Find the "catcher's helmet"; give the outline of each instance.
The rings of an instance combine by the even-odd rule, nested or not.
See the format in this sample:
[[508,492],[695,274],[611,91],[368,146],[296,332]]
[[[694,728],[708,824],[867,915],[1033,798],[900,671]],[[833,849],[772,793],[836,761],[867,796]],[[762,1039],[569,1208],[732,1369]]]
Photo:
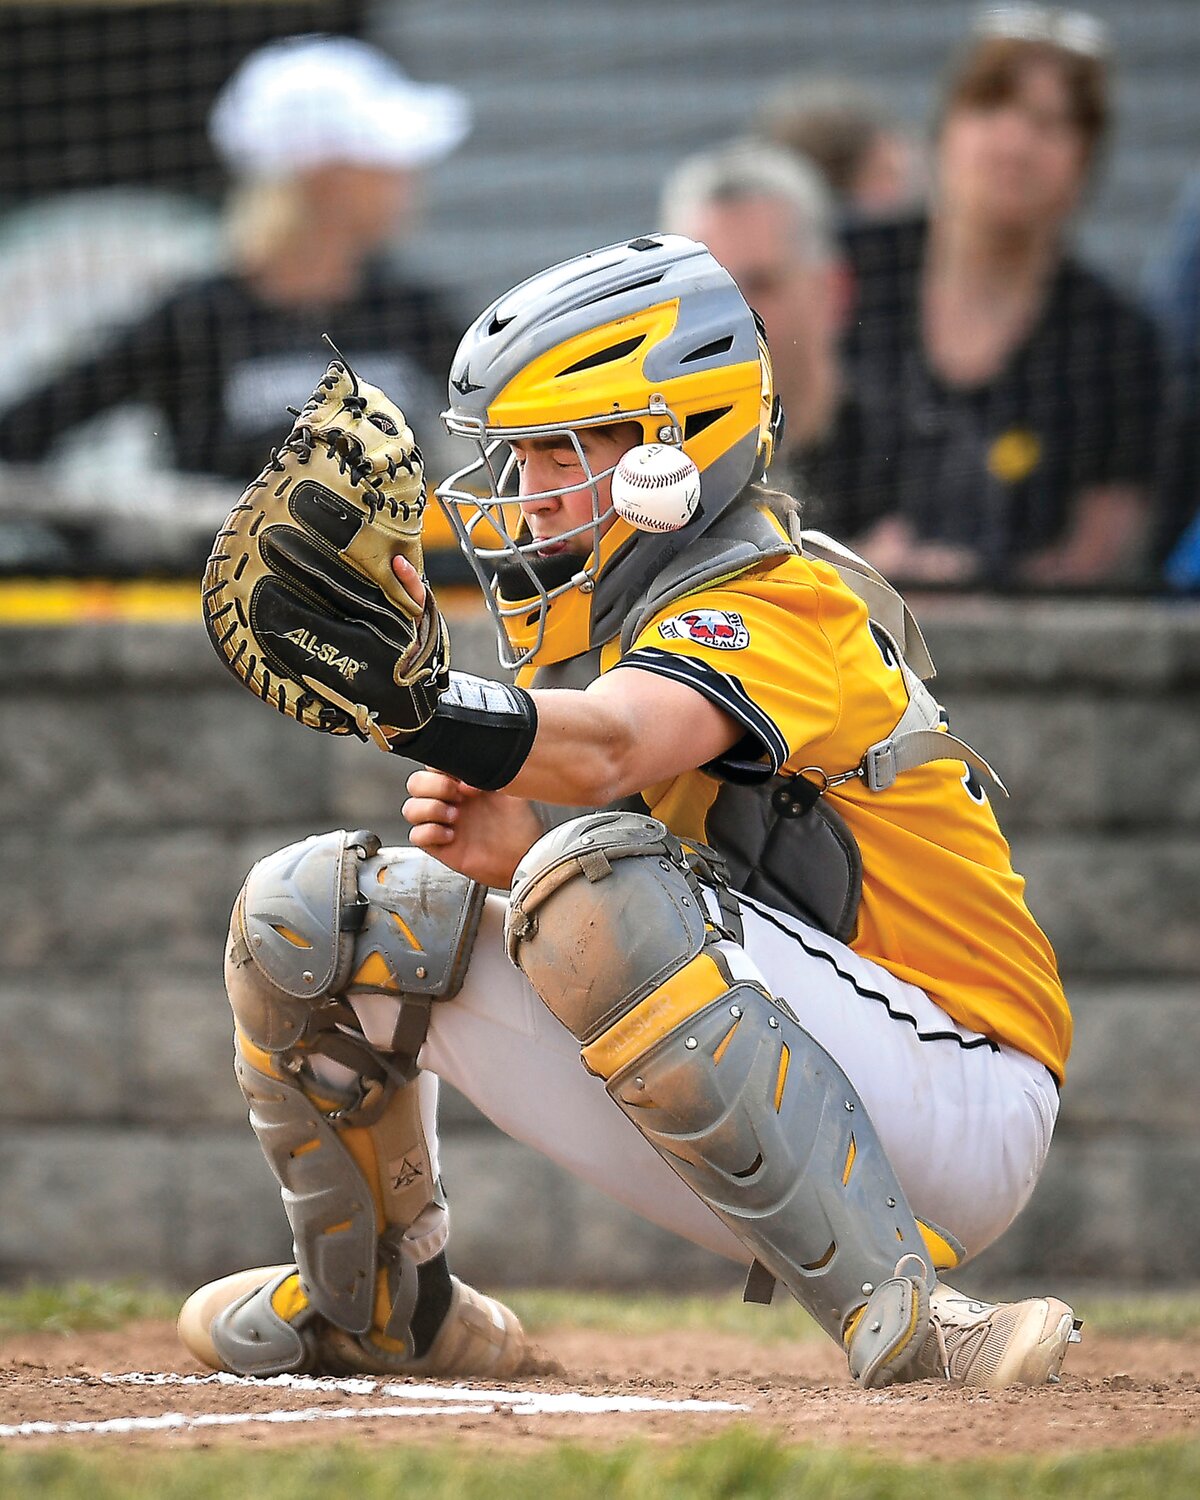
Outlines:
[[[525,281],[488,307],[465,334],[451,367],[449,406],[442,419],[450,434],[475,440],[479,455],[437,489],[499,626],[504,665],[547,664],[573,657],[616,635],[632,603],[671,558],[714,521],[769,464],[781,417],[762,328],[729,275],[702,245],[678,236],[652,235],[575,257]],[[681,446],[701,473],[698,511],[682,530],[664,535],[643,534],[601,505],[598,484],[611,470],[593,473],[576,431],[627,422],[639,424],[645,441]],[[591,532],[591,556],[573,559],[568,577],[544,565],[517,505],[510,441],[567,434],[585,477],[574,489],[592,492],[592,518],[571,535]]]

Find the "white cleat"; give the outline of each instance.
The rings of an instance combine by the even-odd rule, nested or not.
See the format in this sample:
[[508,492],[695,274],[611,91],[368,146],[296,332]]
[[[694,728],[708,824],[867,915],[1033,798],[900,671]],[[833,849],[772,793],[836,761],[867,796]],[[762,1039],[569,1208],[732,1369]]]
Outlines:
[[395,1340],[379,1340],[370,1334],[355,1336],[335,1327],[309,1306],[293,1264],[240,1271],[199,1288],[183,1305],[176,1324],[180,1339],[195,1357],[211,1369],[254,1377],[290,1373],[399,1375],[441,1377],[505,1377],[515,1372],[525,1358],[525,1338],[520,1322],[505,1305],[452,1277],[449,1308],[429,1348],[420,1357],[408,1356]]
[[1043,1385],[1057,1382],[1069,1345],[1080,1342],[1079,1325],[1070,1307],[1058,1299],[1037,1297],[1014,1303],[994,1304],[970,1298],[939,1282],[930,1295],[931,1331],[903,1379],[941,1378],[966,1387],[997,1389],[1018,1385]]

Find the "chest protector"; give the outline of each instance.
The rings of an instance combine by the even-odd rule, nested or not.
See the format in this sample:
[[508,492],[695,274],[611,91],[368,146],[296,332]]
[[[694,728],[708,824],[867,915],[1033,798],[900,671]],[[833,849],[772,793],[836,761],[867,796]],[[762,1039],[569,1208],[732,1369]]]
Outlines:
[[[628,614],[620,636],[622,654],[629,651],[640,632],[660,612],[699,591],[790,555],[827,563],[866,605],[873,630],[889,644],[908,694],[907,707],[888,735],[865,747],[857,763],[833,774],[812,766],[752,783],[723,782],[707,816],[706,831],[731,887],[847,942],[854,933],[861,894],[863,861],[850,828],[823,795],[831,789],[858,778],[873,792],[885,792],[902,773],[935,760],[959,759],[1004,792],[997,774],[976,752],[945,729],[945,714],[924,682],[936,673],[919,627],[901,596],[864,560],[823,533],[801,530],[793,520],[785,540],[765,514],[752,506],[740,506],[722,518],[659,574]],[[534,671],[530,687],[583,689],[600,674],[600,650]],[[579,815],[581,809],[541,808],[547,827]],[[640,796],[613,804],[614,809],[646,811]]]

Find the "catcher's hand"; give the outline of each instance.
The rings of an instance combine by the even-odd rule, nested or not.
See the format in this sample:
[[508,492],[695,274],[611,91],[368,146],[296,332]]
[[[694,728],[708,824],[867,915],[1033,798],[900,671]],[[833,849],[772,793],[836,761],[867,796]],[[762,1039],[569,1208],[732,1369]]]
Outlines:
[[247,687],[282,713],[320,731],[368,737],[386,751],[428,723],[448,679],[449,641],[431,591],[420,605],[406,592],[392,570],[392,557],[402,555],[422,574],[421,523],[426,497],[422,456],[399,408],[334,359],[285,441],[245,492],[217,536],[204,576],[203,607],[207,632],[224,663]]

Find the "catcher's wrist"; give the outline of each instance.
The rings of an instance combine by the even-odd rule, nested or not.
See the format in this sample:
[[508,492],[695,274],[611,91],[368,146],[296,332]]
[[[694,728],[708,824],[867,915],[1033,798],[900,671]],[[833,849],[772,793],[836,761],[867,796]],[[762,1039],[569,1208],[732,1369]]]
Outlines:
[[391,752],[421,761],[484,791],[500,790],[514,779],[531,752],[537,732],[537,710],[532,696],[523,689],[462,673],[450,672],[450,686],[440,695],[433,718],[416,734],[393,743]]

